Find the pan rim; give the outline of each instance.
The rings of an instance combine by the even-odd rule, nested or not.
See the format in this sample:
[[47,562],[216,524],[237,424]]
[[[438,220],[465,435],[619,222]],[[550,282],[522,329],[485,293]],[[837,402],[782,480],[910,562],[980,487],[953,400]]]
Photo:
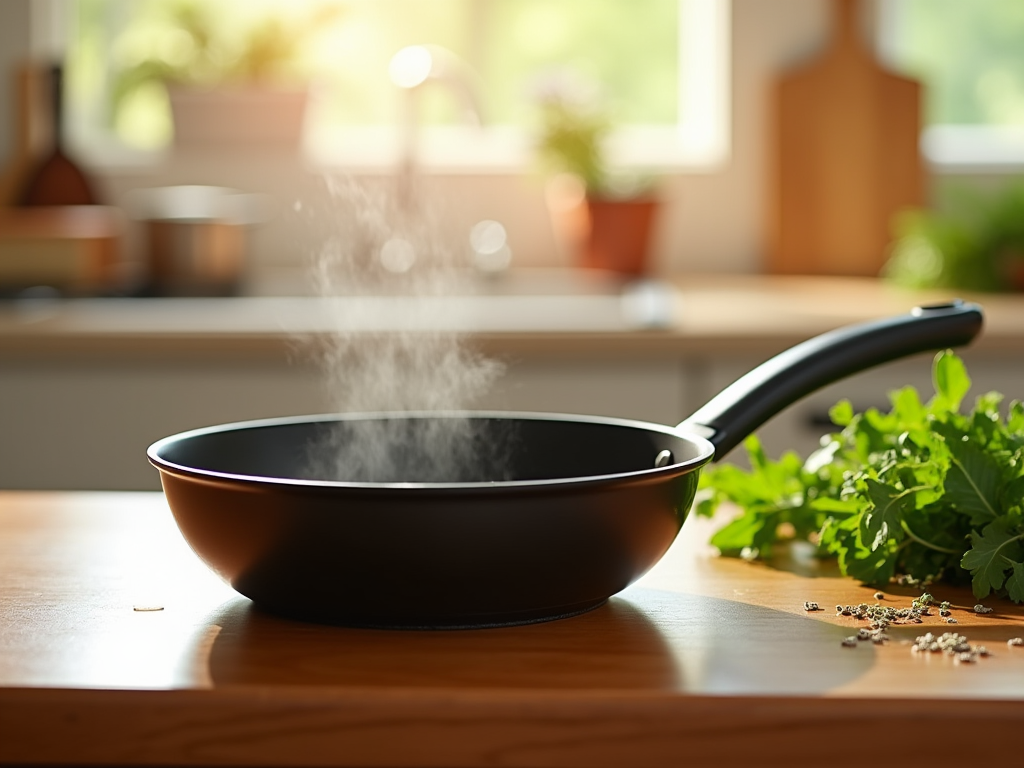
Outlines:
[[[618,482],[625,480],[652,480],[691,472],[712,461],[715,453],[714,445],[704,437],[690,431],[651,422],[600,416],[539,412],[454,410],[450,411],[391,411],[344,413],[328,413],[268,418],[227,423],[198,428],[167,436],[151,444],[146,451],[149,462],[161,472],[179,476],[217,482],[253,484],[266,487],[315,490],[342,489],[354,491],[412,493],[465,491],[478,492],[539,489],[549,491],[560,486],[576,488],[580,486]],[[231,473],[183,465],[161,457],[160,452],[173,444],[205,435],[281,426],[389,418],[389,419],[440,418],[504,419],[522,421],[568,422],[622,427],[660,433],[692,443],[697,452],[697,456],[661,467],[607,474],[545,479],[474,482],[430,483],[426,482],[387,483],[317,480]]]

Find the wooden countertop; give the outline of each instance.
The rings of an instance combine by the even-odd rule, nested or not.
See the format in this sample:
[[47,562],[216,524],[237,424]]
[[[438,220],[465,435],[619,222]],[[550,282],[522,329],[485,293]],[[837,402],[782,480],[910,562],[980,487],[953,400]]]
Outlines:
[[[766,356],[839,325],[908,311],[914,305],[951,298],[947,292],[918,293],[897,289],[874,279],[743,275],[717,276],[684,276],[660,284],[659,291],[625,299],[605,285],[594,290],[574,288],[571,282],[531,294],[495,288],[489,293],[430,299],[415,305],[396,297],[341,299],[331,304],[303,297],[264,297],[213,299],[103,299],[10,301],[0,307],[0,353],[7,359],[99,358],[144,359],[294,359],[298,342],[341,331],[351,333],[440,331],[462,333],[487,354],[574,357],[596,356],[645,357],[744,354]],[[1024,352],[1024,297],[1017,295],[972,296],[986,309],[987,327],[976,348],[991,353]]]
[[[160,494],[0,493],[0,764],[101,765],[588,766],[860,766],[882,753],[904,766],[975,765],[1004,756],[1019,763],[1017,732],[1024,719],[1024,648],[1009,648],[1006,639],[1024,634],[1024,609],[994,600],[995,614],[976,615],[968,592],[935,587],[935,597],[955,603],[956,627],[930,616],[922,626],[893,627],[888,645],[840,646],[860,624],[831,610],[836,603],[873,602],[872,592],[809,560],[792,559],[776,568],[715,557],[707,548],[708,522],[691,518],[671,551],[644,579],[589,614],[539,625],[471,631],[427,632],[350,629],[293,622],[260,613],[209,573],[182,541]],[[942,655],[911,652],[915,635],[951,629],[991,648],[992,656],[964,665]],[[916,593],[893,589],[885,603],[906,605]],[[803,601],[817,600],[826,610],[807,614]]]

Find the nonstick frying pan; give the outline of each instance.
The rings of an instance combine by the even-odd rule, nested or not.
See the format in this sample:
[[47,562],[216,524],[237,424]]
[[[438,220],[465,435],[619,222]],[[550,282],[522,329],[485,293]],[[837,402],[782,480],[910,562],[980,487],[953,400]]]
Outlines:
[[[660,559],[679,532],[695,496],[700,468],[731,450],[763,422],[803,396],[842,377],[903,356],[969,343],[982,328],[981,308],[957,301],[915,309],[906,315],[842,328],[813,338],[774,357],[735,382],[676,427],[607,418],[543,414],[493,413],[412,413],[336,415],[267,420],[217,426],[165,438],[149,447],[148,458],[158,468],[169,505],[184,537],[202,560],[236,589],[270,611],[303,619],[357,626],[439,628],[496,626],[554,619],[590,610],[637,579]],[[478,434],[509,446],[504,475],[461,475],[449,482],[368,482],[319,476],[309,471],[309,446],[360,426],[431,427],[453,419],[468,420]]]

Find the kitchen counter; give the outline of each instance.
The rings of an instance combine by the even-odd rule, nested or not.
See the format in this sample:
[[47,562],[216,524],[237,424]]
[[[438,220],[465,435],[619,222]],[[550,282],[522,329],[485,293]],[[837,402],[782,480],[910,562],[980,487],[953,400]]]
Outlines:
[[[833,605],[873,601],[872,592],[798,552],[771,567],[715,557],[706,545],[709,521],[690,519],[667,556],[643,579],[591,613],[548,623],[499,629],[441,632],[364,630],[306,624],[264,615],[210,574],[183,543],[160,493],[4,493],[0,495],[0,759],[4,765],[581,766],[861,766],[880,753],[904,766],[974,765],[1017,754],[1016,735],[1024,718],[1024,648],[1007,647],[1006,639],[1024,634],[1024,609],[1000,600],[986,601],[996,612],[977,616],[970,592],[935,587],[933,594],[954,604],[955,627],[929,616],[923,625],[892,627],[888,644],[840,645],[861,623],[835,614]],[[970,664],[909,649],[915,635],[954,629],[987,646],[993,654]],[[915,592],[893,588],[882,602],[907,606]],[[805,612],[806,600],[819,602],[824,611]]]
[[[839,325],[907,311],[914,305],[951,298],[948,292],[908,292],[871,279],[768,276],[690,276],[622,288],[622,283],[571,278],[553,269],[557,276],[486,285],[451,296],[426,297],[414,302],[403,296],[343,297],[326,301],[302,296],[255,296],[236,298],[20,300],[0,305],[0,353],[7,359],[89,358],[154,359],[287,359],[295,355],[298,342],[339,333],[444,331],[465,335],[472,344],[489,354],[585,357],[616,355],[630,357],[757,353],[767,355]],[[987,328],[977,347],[987,352],[1024,351],[1024,299],[1015,295],[973,296],[987,311]]]

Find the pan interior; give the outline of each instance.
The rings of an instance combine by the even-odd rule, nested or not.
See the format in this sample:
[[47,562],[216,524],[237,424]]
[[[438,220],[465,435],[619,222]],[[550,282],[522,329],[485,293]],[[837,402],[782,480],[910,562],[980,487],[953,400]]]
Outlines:
[[[703,445],[672,433],[628,424],[566,419],[539,419],[475,416],[471,417],[412,416],[285,422],[197,432],[166,441],[157,452],[158,459],[190,469],[234,475],[295,480],[364,483],[482,483],[551,480],[613,475],[652,469],[661,450],[672,451],[675,465],[700,458]],[[456,447],[460,460],[449,465],[442,477],[424,474],[416,455],[426,449],[415,444],[419,436],[448,426],[452,418],[463,418],[472,427],[464,433],[468,444]],[[324,460],[326,452],[357,449],[367,430],[397,432],[400,439],[390,441],[390,468],[385,473],[369,472],[355,462]],[[453,450],[450,445],[435,450]]]

